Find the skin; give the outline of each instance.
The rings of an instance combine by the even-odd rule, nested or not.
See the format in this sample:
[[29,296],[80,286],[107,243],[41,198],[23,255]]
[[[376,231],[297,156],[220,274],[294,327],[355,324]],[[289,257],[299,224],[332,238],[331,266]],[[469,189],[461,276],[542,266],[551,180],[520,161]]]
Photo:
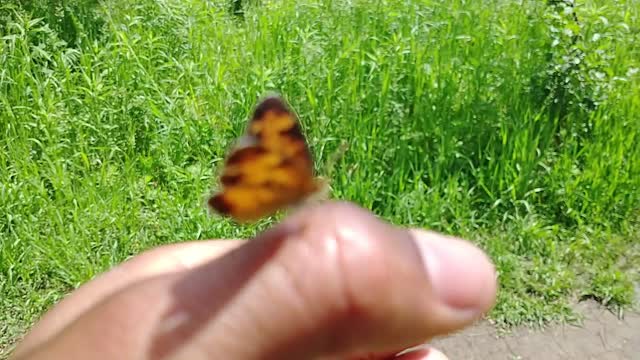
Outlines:
[[[470,325],[494,305],[497,286],[495,270],[487,255],[469,242],[418,229],[405,229],[392,226],[350,203],[329,202],[301,210],[270,230],[249,241],[221,240],[172,244],[148,251],[118,266],[82,286],[50,310],[29,332],[15,350],[12,359],[313,359],[447,359],[442,353],[426,346],[414,348],[434,338]],[[395,355],[414,346],[410,351]]]

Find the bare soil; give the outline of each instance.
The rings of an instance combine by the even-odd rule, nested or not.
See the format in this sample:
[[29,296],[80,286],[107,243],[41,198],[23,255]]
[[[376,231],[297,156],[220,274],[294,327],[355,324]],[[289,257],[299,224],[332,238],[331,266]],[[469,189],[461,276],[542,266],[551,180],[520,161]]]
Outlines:
[[542,330],[535,330],[528,328],[516,328],[505,334],[499,334],[498,330],[487,321],[483,321],[472,327],[444,338],[434,340],[431,345],[441,350],[452,360],[462,359],[467,360],[484,359],[507,360],[534,359],[538,360],[573,359],[623,360],[627,359],[640,360],[640,313],[632,311],[625,312],[622,319],[593,301],[585,301],[576,305],[576,311],[582,315],[583,319],[579,325],[552,325]]

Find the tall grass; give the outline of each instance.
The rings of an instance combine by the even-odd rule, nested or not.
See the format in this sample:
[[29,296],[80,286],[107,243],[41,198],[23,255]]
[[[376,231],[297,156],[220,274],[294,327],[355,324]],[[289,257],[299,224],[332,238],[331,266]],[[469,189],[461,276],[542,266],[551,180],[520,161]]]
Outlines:
[[247,237],[273,223],[273,218],[245,228],[207,215],[202,204],[228,146],[245,128],[246,119],[258,97],[268,90],[281,91],[301,116],[320,174],[344,139],[350,147],[332,173],[333,196],[358,203],[394,223],[425,227],[468,237],[487,249],[499,268],[502,288],[493,318],[504,324],[532,323],[571,318],[570,304],[577,297],[593,297],[614,307],[631,303],[633,274],[627,270],[638,265],[640,158],[640,37],[637,1],[587,1],[576,7],[542,2],[405,0],[314,1],[269,1],[247,4],[243,12],[229,11],[228,3],[197,0],[109,1],[97,7],[91,1],[73,3],[89,16],[77,19],[72,33],[30,8],[0,5],[0,238],[1,344],[11,343],[38,315],[68,291],[102,271],[154,245],[194,239]]

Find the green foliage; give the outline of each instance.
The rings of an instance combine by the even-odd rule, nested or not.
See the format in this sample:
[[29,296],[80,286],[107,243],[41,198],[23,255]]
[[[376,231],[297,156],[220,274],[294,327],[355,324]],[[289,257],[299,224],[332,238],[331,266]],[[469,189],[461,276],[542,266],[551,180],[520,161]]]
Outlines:
[[500,273],[501,293],[492,317],[505,325],[571,319],[570,302],[585,295],[619,307],[632,302],[629,270],[639,259],[624,261],[633,247],[640,210],[640,118],[640,23],[634,2],[591,1],[577,7],[539,2],[390,1],[254,2],[243,5],[242,18],[229,12],[229,2],[120,0],[101,3],[86,1],[34,1],[0,7],[0,209],[0,324],[5,324],[0,346],[12,342],[31,321],[66,292],[126,258],[158,244],[196,239],[248,237],[276,221],[268,218],[256,226],[241,227],[208,215],[202,205],[229,144],[243,131],[247,117],[258,97],[268,90],[280,90],[300,114],[320,171],[346,139],[350,148],[332,171],[333,196],[356,202],[395,223],[426,227],[474,239],[492,255]]
[[[98,9],[99,4],[98,0],[5,0],[0,7],[0,13],[11,11],[26,12],[32,19],[41,18],[69,47],[77,47],[82,40],[96,40],[101,34],[105,23],[100,16]],[[3,19],[0,15],[0,31],[10,18]]]

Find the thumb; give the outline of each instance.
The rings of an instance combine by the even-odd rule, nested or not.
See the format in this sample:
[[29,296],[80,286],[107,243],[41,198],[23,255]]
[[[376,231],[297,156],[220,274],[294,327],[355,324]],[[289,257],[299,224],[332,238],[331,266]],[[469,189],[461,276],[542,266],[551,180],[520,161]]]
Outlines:
[[[481,251],[469,243],[418,230],[408,231],[391,226],[358,207],[344,203],[329,203],[305,210],[293,216],[267,236],[259,238],[237,251],[236,256],[241,259],[248,253],[243,268],[257,269],[239,285],[226,288],[240,288],[220,311],[203,325],[202,330],[188,341],[195,346],[184,347],[175,355],[190,360],[204,351],[214,358],[254,358],[293,359],[327,357],[345,357],[369,353],[385,353],[399,350],[462,327],[475,320],[491,307],[495,298],[496,284],[493,266]],[[203,289],[217,275],[243,273],[232,265],[230,271],[215,266],[184,278],[187,284],[198,278],[196,288]],[[228,282],[232,275],[222,275]],[[204,302],[210,306],[210,295]]]
[[[207,359],[214,358],[262,359],[342,358],[371,353],[389,353],[421,343],[435,336],[463,327],[479,317],[492,306],[495,298],[496,284],[493,266],[481,251],[467,242],[418,230],[408,231],[390,226],[360,208],[344,203],[329,203],[301,211],[273,229],[222,257],[188,272],[163,276],[134,285],[113,296],[80,318],[63,332],[58,351],[75,346],[80,354],[87,351],[95,357],[97,347],[102,347],[105,358],[123,358],[122,351],[134,354],[133,358]],[[87,334],[92,334],[100,341],[87,341]],[[48,359],[56,352],[49,348]],[[105,343],[104,338],[116,340]]]

